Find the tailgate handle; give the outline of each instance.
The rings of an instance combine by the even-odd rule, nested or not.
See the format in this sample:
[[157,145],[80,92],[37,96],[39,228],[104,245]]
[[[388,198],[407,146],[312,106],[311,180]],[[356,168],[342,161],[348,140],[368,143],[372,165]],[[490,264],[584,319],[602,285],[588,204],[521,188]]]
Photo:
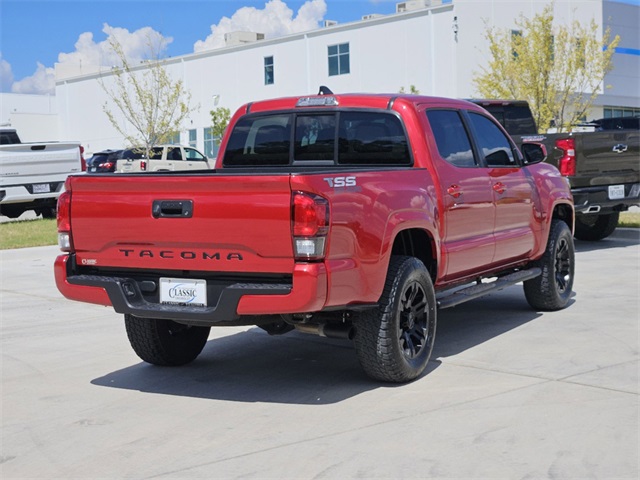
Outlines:
[[191,218],[193,214],[193,200],[153,200],[152,214],[154,218]]

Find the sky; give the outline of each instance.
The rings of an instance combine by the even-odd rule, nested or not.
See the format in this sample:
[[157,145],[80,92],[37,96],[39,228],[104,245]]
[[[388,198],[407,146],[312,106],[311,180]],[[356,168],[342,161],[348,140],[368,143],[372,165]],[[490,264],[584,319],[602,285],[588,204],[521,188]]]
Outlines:
[[[224,46],[224,33],[241,30],[264,33],[269,38],[315,29],[321,26],[324,20],[334,20],[343,23],[358,21],[364,14],[394,14],[396,0],[119,0],[0,0],[0,92],[35,94],[55,93],[54,67],[56,63],[111,66],[119,63],[108,48],[108,39],[113,35],[123,47],[130,61],[143,60],[148,53],[148,39],[153,38],[158,44],[165,45],[160,55],[172,57]],[[639,5],[640,0],[612,0]],[[580,0],[571,0],[576,5]]]
[[67,62],[88,64],[112,65],[118,62],[109,53],[108,38],[113,35],[123,46],[130,60],[142,59],[148,52],[148,39],[152,38],[160,44],[164,44],[163,56],[179,56],[222,46],[225,32],[247,30],[264,33],[268,38],[315,29],[321,26],[325,19],[346,23],[360,20],[363,15],[375,13],[388,14],[395,12],[395,5],[399,0],[207,0],[0,0],[0,91],[31,94],[55,93],[54,64]]

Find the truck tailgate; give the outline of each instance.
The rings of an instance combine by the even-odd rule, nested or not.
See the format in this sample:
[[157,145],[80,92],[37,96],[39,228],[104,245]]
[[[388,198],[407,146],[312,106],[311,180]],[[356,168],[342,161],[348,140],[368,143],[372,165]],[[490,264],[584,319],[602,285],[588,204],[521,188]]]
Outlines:
[[139,268],[147,270],[179,270],[235,272],[291,273],[294,265],[290,218],[291,195],[288,175],[179,175],[174,174],[152,175],[118,175],[111,176],[93,176],[71,177],[72,202],[71,227],[78,264],[98,267]]
[[[578,139],[581,144],[577,144],[577,180],[582,177],[583,181],[576,186],[590,186],[637,183],[640,176],[640,164],[638,160],[640,156],[640,132],[629,130],[617,132],[595,132],[579,135]],[[584,182],[588,177],[589,183]]]
[[27,144],[5,145],[0,146],[0,185],[10,185],[15,183],[15,178],[20,177],[19,184],[33,183],[49,180],[57,175],[62,175],[61,180],[71,173],[81,172],[81,165],[79,145],[74,143],[49,143],[47,144]]

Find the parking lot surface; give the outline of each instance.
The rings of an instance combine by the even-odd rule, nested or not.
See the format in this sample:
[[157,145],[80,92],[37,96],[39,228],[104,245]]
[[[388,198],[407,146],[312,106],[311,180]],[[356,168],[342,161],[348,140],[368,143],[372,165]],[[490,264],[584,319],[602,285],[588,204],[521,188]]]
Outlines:
[[257,328],[213,328],[207,347],[193,365],[177,368],[158,368],[140,362],[128,344],[122,318],[109,308],[67,301],[55,289],[52,266],[57,247],[0,251],[2,433],[0,473],[1,479],[222,478],[337,479],[354,478],[637,479],[639,475],[639,344],[640,230],[618,229],[613,236],[597,243],[577,242],[575,294],[568,309],[548,314],[529,309],[520,285],[440,313],[436,344],[427,374],[412,383],[398,386],[372,382],[363,375],[350,342],[294,333],[274,338]]

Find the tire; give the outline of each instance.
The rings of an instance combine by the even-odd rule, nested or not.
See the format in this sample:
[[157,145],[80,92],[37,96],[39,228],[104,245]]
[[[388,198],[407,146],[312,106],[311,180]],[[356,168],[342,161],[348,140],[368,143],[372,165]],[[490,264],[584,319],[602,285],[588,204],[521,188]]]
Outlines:
[[9,218],[14,219],[20,217],[26,210],[21,205],[16,205],[8,204],[0,207],[0,214],[1,214]]
[[542,268],[542,274],[538,277],[524,282],[524,290],[525,296],[530,306],[537,310],[544,311],[553,311],[562,309],[567,306],[571,296],[575,270],[575,252],[573,240],[570,229],[563,221],[553,219],[545,253],[534,265]]
[[43,219],[55,219],[57,215],[57,212],[56,207],[44,207],[37,210],[36,209],[36,214],[42,215]]
[[196,359],[203,349],[209,336],[210,327],[194,326],[189,326],[177,323],[170,320],[142,318],[125,314],[125,325],[128,338],[133,349],[138,356],[147,363],[162,366],[178,366],[187,364]]
[[617,227],[619,219],[619,212],[614,212],[614,213],[599,215],[577,215],[575,222],[575,238],[586,241],[596,241],[601,240],[611,235]]
[[355,331],[354,344],[359,361],[366,374],[376,380],[399,383],[410,381],[421,375],[427,366],[433,347],[436,329],[436,302],[432,281],[426,268],[421,261],[413,257],[392,256],[384,289],[380,299],[378,308],[359,313],[354,320]]

